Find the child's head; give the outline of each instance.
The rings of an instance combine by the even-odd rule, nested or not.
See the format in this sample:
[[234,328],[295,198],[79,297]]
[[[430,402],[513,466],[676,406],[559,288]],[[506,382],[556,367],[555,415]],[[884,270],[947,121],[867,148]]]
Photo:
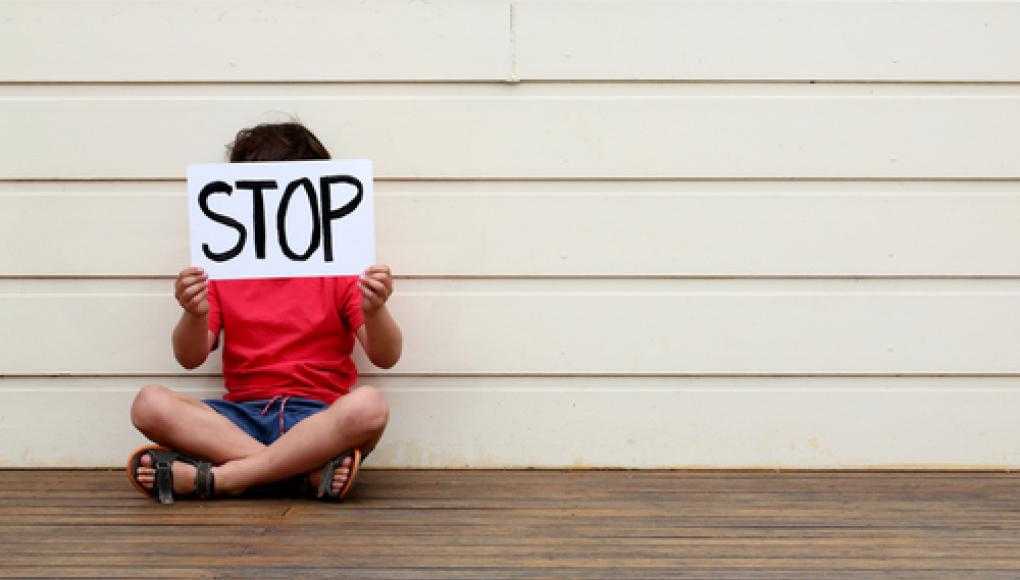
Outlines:
[[267,123],[240,130],[237,134],[233,143],[228,146],[229,162],[237,162],[317,160],[331,159],[330,154],[314,134],[298,122],[286,122],[284,123]]

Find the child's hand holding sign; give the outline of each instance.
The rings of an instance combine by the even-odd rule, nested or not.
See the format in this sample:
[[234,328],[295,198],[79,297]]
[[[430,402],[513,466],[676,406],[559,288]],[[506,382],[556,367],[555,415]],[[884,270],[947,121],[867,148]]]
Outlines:
[[202,269],[195,267],[189,267],[182,270],[177,276],[175,283],[175,298],[184,310],[196,316],[205,316],[209,310],[209,306],[207,298],[207,276]]
[[400,358],[402,347],[402,334],[399,327],[385,306],[386,302],[393,292],[393,283],[390,268],[386,265],[373,265],[366,269],[359,280],[362,295],[361,308],[364,315],[364,325],[357,331],[357,335],[372,363],[381,368],[391,368]]
[[362,275],[360,282],[362,295],[362,309],[366,318],[370,318],[382,307],[393,292],[393,283],[390,268],[386,265],[372,265]]

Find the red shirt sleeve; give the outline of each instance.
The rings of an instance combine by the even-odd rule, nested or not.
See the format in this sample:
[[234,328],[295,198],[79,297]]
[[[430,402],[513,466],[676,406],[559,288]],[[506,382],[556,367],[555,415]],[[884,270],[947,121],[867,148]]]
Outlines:
[[207,299],[209,306],[209,311],[207,317],[209,331],[218,337],[222,327],[222,316],[218,292],[216,283],[210,279],[207,288]]
[[358,276],[352,276],[343,278],[338,298],[338,305],[341,316],[348,328],[353,332],[357,331],[364,323],[364,315],[362,309],[362,298],[361,289]]

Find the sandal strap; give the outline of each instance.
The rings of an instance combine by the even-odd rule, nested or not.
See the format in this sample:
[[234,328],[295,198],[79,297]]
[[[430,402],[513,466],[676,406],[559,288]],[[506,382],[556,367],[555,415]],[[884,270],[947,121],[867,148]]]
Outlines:
[[168,449],[152,449],[146,452],[150,458],[155,471],[153,490],[153,495],[157,502],[164,504],[174,504],[174,493],[172,463],[177,462],[183,462],[194,466],[196,470],[194,495],[201,499],[208,499],[213,496],[214,486],[214,475],[211,470],[211,463]]
[[173,489],[173,479],[172,464],[176,453],[171,451],[159,450],[152,450],[147,452],[150,458],[155,471],[153,489],[153,495],[157,502],[161,504],[170,504],[174,503]]
[[332,480],[337,468],[341,464],[344,457],[350,452],[336,456],[324,465],[320,473],[320,483],[318,487],[317,494],[317,498],[332,497]]
[[[317,492],[317,498],[322,499],[327,498],[336,499],[340,495],[332,492],[332,482],[336,469],[340,467],[345,459],[349,457],[353,460],[355,455],[353,447],[335,457],[325,464],[320,474],[320,482]],[[357,466],[352,465],[352,469]]]
[[212,467],[211,463],[204,461],[196,461],[194,464],[196,471],[194,483],[195,487],[194,495],[200,499],[212,499],[214,492],[214,474],[211,469]]

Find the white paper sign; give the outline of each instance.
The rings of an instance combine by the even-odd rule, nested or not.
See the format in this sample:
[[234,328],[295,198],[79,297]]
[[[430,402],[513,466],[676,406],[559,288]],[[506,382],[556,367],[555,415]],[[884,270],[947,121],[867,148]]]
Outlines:
[[331,160],[260,163],[191,164],[187,171],[188,199],[192,264],[205,269],[210,279],[356,275],[375,262],[375,250],[372,165],[370,160]]

